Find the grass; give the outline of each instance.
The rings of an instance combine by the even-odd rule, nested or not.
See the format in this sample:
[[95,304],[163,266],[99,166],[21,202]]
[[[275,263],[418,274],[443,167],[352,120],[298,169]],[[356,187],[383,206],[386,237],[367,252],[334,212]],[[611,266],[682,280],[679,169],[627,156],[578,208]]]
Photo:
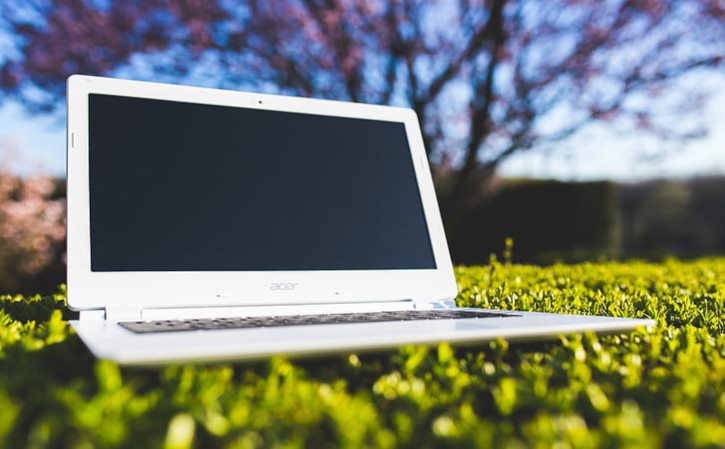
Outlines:
[[457,269],[462,306],[656,318],[658,325],[653,331],[601,337],[593,335],[566,336],[555,342],[510,345],[503,340],[473,348],[407,346],[391,354],[346,354],[331,358],[293,361],[278,357],[263,363],[172,366],[161,369],[122,369],[111,362],[95,361],[69,327],[63,291],[51,297],[0,296],[0,448],[90,447],[241,448],[270,447],[373,447],[644,448],[725,447],[725,258],[683,262],[672,260],[659,264],[639,262],[556,265],[547,268],[501,264]]

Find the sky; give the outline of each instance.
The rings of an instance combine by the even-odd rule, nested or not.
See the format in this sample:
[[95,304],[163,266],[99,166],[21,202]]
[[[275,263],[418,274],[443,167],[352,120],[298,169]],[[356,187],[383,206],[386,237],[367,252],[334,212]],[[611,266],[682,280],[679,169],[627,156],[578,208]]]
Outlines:
[[662,142],[643,136],[620,135],[605,125],[593,125],[568,141],[564,142],[551,152],[533,152],[514,155],[502,165],[500,172],[503,176],[541,178],[576,181],[608,179],[623,182],[633,182],[663,178],[686,178],[696,176],[725,175],[725,80],[722,80],[702,113],[703,120],[709,130],[708,136],[681,145],[675,144],[662,151]]
[[[656,142],[640,136],[619,135],[606,126],[598,125],[591,126],[567,141],[563,142],[550,151],[533,151],[516,155],[504,162],[499,172],[502,176],[555,179],[570,181],[579,181],[609,179],[624,182],[632,182],[660,178],[682,178],[707,175],[725,175],[725,79],[710,101],[703,116],[711,132],[706,137],[665,151],[652,152],[647,149],[662,147]],[[37,173],[65,176],[65,118],[54,116],[30,115],[17,103],[5,102],[0,105],[0,166],[19,174],[28,175]]]

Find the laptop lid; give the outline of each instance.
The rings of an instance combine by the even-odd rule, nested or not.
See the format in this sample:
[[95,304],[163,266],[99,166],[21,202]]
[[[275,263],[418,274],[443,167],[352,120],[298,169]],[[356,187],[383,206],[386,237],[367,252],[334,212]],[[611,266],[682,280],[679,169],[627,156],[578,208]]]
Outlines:
[[74,75],[68,79],[68,302],[75,310],[116,306],[181,307],[414,300],[432,301],[454,298],[457,289],[417,118],[410,109]]

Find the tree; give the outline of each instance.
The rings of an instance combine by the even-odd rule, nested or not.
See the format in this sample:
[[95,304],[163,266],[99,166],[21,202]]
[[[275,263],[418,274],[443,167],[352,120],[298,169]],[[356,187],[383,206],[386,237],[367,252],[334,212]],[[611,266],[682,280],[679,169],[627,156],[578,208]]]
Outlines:
[[700,127],[681,119],[676,128],[662,117],[701,105],[691,91],[674,98],[668,88],[693,71],[721,69],[725,52],[725,7],[718,0],[460,0],[454,1],[376,0],[117,0],[37,0],[11,1],[2,8],[2,26],[12,31],[19,51],[7,58],[0,67],[0,82],[6,97],[19,99],[34,111],[53,111],[64,94],[64,80],[71,73],[97,74],[188,81],[228,88],[251,89],[364,102],[408,105],[417,111],[448,227],[455,225],[456,219],[504,159],[518,152],[548,145],[570,136],[594,121],[607,121],[667,138],[691,138],[702,134]]

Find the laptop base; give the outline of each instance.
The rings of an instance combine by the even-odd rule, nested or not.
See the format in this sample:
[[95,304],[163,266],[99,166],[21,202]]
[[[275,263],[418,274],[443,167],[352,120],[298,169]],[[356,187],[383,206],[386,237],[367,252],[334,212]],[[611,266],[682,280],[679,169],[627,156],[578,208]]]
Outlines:
[[473,309],[456,308],[457,312],[467,310],[516,315],[504,318],[331,324],[298,326],[266,327],[250,329],[223,329],[135,334],[114,322],[103,320],[71,321],[72,326],[96,356],[126,365],[145,365],[150,366],[186,362],[206,362],[262,359],[278,354],[290,357],[317,354],[373,351],[393,349],[405,344],[435,344],[445,341],[454,344],[477,344],[501,338],[512,341],[551,339],[566,334],[590,331],[603,334],[629,331],[637,327],[654,325],[654,320]]

